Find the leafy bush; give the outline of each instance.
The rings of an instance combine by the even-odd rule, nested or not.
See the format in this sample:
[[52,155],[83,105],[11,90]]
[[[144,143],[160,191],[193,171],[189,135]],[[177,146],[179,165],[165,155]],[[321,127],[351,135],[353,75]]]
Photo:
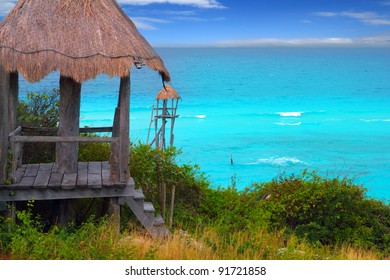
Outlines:
[[157,149],[145,144],[139,143],[136,145],[132,144],[130,151],[130,173],[138,187],[142,188],[148,200],[152,200],[155,205],[158,205],[160,191],[158,187],[162,181],[167,187],[167,201],[171,196],[172,186],[176,187],[175,209],[181,209],[184,211],[175,211],[180,215],[191,216],[191,212],[199,207],[205,190],[210,186],[204,173],[200,172],[198,165],[184,164],[181,165],[177,163],[177,157],[182,152],[174,147],[167,148],[167,150]]
[[124,259],[134,259],[134,247],[128,246],[121,246],[118,242],[118,235],[115,230],[106,219],[101,219],[96,223],[92,218],[85,222],[80,227],[74,228],[75,227],[62,228],[54,226],[47,232],[44,231],[39,217],[34,218],[30,208],[26,210],[16,212],[18,223],[12,225],[13,227],[12,231],[6,231],[7,238],[3,238],[7,241],[6,249],[10,251],[12,258],[19,259],[32,259],[45,260],[54,259],[79,260],[92,259],[101,260]]
[[[108,161],[110,156],[110,144],[108,143],[96,142],[82,142],[80,143],[79,144],[79,150],[78,159],[80,162],[99,161]],[[81,134],[81,136],[88,137],[97,137],[99,136],[95,133],[83,133],[85,134]]]
[[279,230],[284,228],[300,237],[306,238],[312,242],[319,242],[323,244],[333,244],[346,242],[367,248],[377,248],[385,251],[390,249],[390,207],[380,201],[368,198],[365,193],[365,189],[355,184],[348,178],[338,178],[330,179],[321,177],[315,172],[304,171],[301,175],[297,176],[292,175],[265,183],[253,184],[250,190],[250,195],[256,199],[265,212],[270,213],[263,217],[268,217],[267,222],[270,228]]
[[27,93],[26,100],[20,99],[18,105],[17,117],[18,117],[17,123],[24,126],[31,127],[56,127],[59,119],[59,89],[54,88],[49,92],[44,91],[41,93]]
[[[45,127],[52,128],[56,127],[59,120],[59,89],[53,89],[49,92],[44,91],[41,93],[27,93],[26,100],[19,100],[17,111],[17,126],[34,127]],[[55,143],[24,143],[23,160],[26,163],[38,163],[51,162],[55,161]],[[53,135],[56,133],[42,132],[38,136],[44,136]],[[24,134],[28,135],[30,134],[26,133]],[[41,151],[38,154],[37,151]]]

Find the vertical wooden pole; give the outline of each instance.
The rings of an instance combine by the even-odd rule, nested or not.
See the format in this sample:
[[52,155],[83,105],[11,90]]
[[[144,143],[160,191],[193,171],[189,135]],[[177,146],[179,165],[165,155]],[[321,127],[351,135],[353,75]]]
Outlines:
[[[79,134],[80,106],[81,84],[76,82],[71,78],[60,76],[60,115],[58,132],[58,136],[78,136]],[[78,153],[78,143],[56,143],[56,163],[57,171],[61,173],[77,173]]]
[[[115,112],[112,136],[119,138],[119,143],[112,143],[110,159],[111,170],[110,171],[112,176],[114,176],[115,180],[126,184],[130,178],[129,166],[130,152],[130,141],[129,137],[130,131],[130,76],[121,78],[119,91],[118,104]],[[118,234],[120,229],[120,208],[117,198],[110,198],[109,203],[108,214],[112,222],[116,227]]]
[[8,122],[9,115],[8,111],[9,99],[10,75],[3,67],[0,62],[0,184],[5,184],[7,177],[7,170],[6,170],[8,154],[8,146],[9,124],[9,120]]
[[[17,113],[19,86],[19,76],[17,72],[10,73],[10,83],[9,104],[8,108],[9,116],[8,120],[9,124],[9,133],[15,130],[17,126]],[[23,143],[20,142],[16,143],[11,143],[11,150],[13,153],[13,159],[12,170],[13,172],[22,165],[23,149]]]
[[130,178],[129,169],[130,145],[129,132],[130,134],[130,125],[129,121],[130,117],[130,76],[126,76],[128,77],[121,78],[120,87],[119,99],[120,103],[118,106],[120,108],[119,121],[120,126],[119,131],[120,144],[119,145],[119,178],[121,183],[127,183]]
[[172,186],[171,195],[170,211],[169,222],[169,229],[171,229],[173,225],[173,218],[174,210],[175,196],[176,186],[174,185]]
[[17,107],[18,103],[19,83],[19,76],[17,72],[14,72],[10,74],[10,83],[9,104],[9,132],[11,132],[15,130],[17,126]]

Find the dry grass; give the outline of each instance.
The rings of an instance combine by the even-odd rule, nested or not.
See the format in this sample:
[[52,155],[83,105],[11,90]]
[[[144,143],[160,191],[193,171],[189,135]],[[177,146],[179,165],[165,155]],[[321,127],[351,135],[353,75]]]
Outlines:
[[206,229],[191,235],[186,232],[177,229],[168,239],[162,240],[154,240],[144,233],[133,232],[129,236],[121,238],[120,243],[124,246],[134,249],[136,259],[179,260],[256,260],[260,259],[273,260],[375,260],[380,258],[376,252],[363,250],[344,245],[339,249],[332,249],[326,246],[314,247],[299,241],[294,236],[287,240],[280,236],[263,232],[252,234],[245,232],[236,233],[229,236],[230,241],[218,235],[216,231],[212,229]]

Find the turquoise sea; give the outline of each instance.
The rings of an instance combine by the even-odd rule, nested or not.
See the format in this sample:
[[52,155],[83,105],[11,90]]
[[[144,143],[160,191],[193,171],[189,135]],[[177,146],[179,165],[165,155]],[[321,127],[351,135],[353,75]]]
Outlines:
[[[208,176],[214,187],[230,185],[232,177],[236,179],[238,188],[243,188],[256,181],[268,181],[283,173],[298,173],[304,169],[317,170],[324,175],[357,177],[356,181],[367,187],[369,196],[390,200],[390,49],[381,48],[165,48],[156,50],[164,60],[172,78],[172,85],[181,95],[178,112],[180,116],[175,125],[175,145],[183,150],[181,161],[197,163]],[[111,126],[118,95],[119,79],[100,76],[94,80],[84,83],[82,89],[81,126]],[[158,74],[146,68],[139,70],[133,68],[131,91],[131,140],[146,142],[152,106],[155,102],[155,96],[162,87],[161,79]],[[58,87],[59,73],[53,73],[39,83],[31,84],[21,80],[20,87],[21,97],[27,92]]]

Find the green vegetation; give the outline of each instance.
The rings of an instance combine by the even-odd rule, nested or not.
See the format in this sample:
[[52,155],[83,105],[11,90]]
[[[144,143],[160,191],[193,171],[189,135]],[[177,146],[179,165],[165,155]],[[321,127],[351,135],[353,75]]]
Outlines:
[[[48,92],[44,91],[41,93],[33,92],[35,93],[27,93],[25,100],[19,100],[17,111],[17,126],[34,127],[39,127],[52,128],[56,127],[59,120],[59,89],[54,89]],[[24,143],[23,160],[26,163],[37,163],[35,162],[43,163],[55,161],[55,143]],[[47,132],[41,132],[36,136],[43,136],[54,135],[53,133]],[[27,132],[25,135],[29,135]],[[37,151],[41,151],[38,154]]]
[[[128,209],[124,208],[121,222],[122,230],[118,235],[106,218],[96,218],[92,215],[84,215],[84,223],[63,228],[53,225],[47,227],[45,219],[35,214],[37,205],[31,202],[24,210],[18,210],[16,223],[0,219],[0,258],[23,259],[390,259],[390,204],[367,197],[365,189],[347,178],[327,178],[306,170],[296,175],[284,175],[270,182],[256,183],[243,190],[236,190],[234,179],[228,188],[212,189],[205,174],[196,165],[179,163],[177,159],[181,151],[173,147],[164,151],[139,143],[131,146],[131,160],[129,168],[137,186],[142,188],[147,198],[157,205],[161,202],[161,192],[157,185],[162,183],[166,186],[168,199],[175,185],[176,193],[172,232],[171,236],[165,240],[152,240],[143,230]],[[80,158],[85,161],[94,160],[107,160],[109,149],[107,144],[80,145]],[[91,209],[100,209],[90,204],[97,201],[88,201],[87,211],[80,206],[79,213],[86,213]],[[165,214],[165,220],[169,220],[169,213]]]

